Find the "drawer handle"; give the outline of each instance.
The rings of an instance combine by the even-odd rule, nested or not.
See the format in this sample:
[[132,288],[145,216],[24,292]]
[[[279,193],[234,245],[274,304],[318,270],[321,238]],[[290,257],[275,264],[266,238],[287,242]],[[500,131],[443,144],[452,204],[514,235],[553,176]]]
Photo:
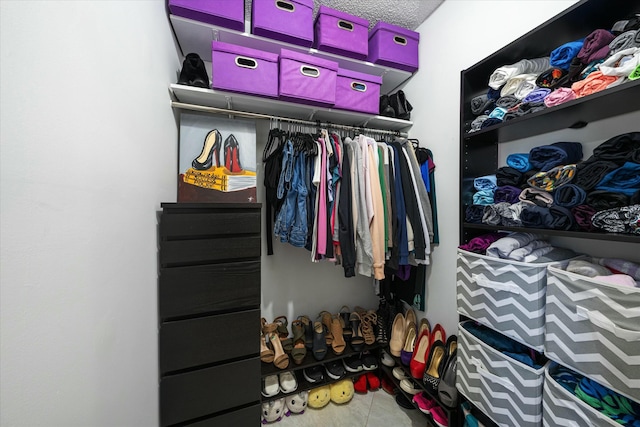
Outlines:
[[576,314],[579,316],[589,320],[593,324],[612,333],[617,337],[629,342],[640,341],[640,331],[630,330],[622,328],[617,325],[600,312],[596,311],[590,311],[586,308],[580,306],[576,306]]
[[275,4],[277,8],[288,12],[294,12],[295,10],[295,5],[292,3],[286,1],[280,0],[275,0]]
[[397,44],[402,45],[406,45],[407,43],[407,42],[406,38],[402,37],[396,35],[395,37],[394,35],[394,42]]
[[478,286],[479,286],[496,290],[504,291],[520,295],[520,289],[518,286],[511,283],[491,282],[484,277],[476,274],[472,274],[472,280],[476,282]]
[[493,382],[497,383],[510,390],[511,391],[515,391],[515,388],[512,382],[504,378],[487,371],[480,359],[474,358],[476,357],[471,357],[470,360],[471,364],[475,365],[477,370],[478,374]]
[[235,58],[235,62],[237,66],[245,68],[253,69],[257,68],[258,65],[256,60],[250,58],[238,56]]
[[352,31],[353,31],[354,27],[354,25],[350,22],[342,20],[339,20],[337,23],[338,27],[345,30]]
[[316,78],[320,76],[320,71],[318,68],[307,66],[301,66],[300,69],[301,74],[306,75],[304,76],[312,77]]
[[367,87],[365,83],[357,82],[352,82],[351,84],[351,88],[356,91],[365,92],[367,89]]

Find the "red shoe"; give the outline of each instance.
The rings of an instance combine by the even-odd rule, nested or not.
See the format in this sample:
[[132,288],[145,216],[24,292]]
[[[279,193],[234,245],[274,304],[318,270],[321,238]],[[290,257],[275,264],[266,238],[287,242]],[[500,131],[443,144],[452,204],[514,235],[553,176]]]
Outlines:
[[364,375],[366,375],[367,383],[368,381],[369,390],[373,391],[377,391],[380,387],[380,379],[372,372],[368,372]]
[[428,329],[425,329],[416,342],[415,348],[410,363],[410,367],[411,375],[416,379],[422,379],[426,365],[426,361],[429,353],[430,333]]
[[437,407],[437,404],[435,400],[429,397],[424,393],[419,393],[414,395],[412,399],[415,404],[417,405],[419,410],[425,414],[429,414],[434,407]]
[[357,393],[362,394],[366,394],[367,392],[367,379],[365,375],[363,374],[358,377],[354,382],[354,391]]
[[439,340],[443,343],[447,343],[446,334],[444,329],[440,324],[436,324],[432,331],[431,332],[430,337],[429,348],[430,350],[433,345],[433,343]]
[[383,376],[382,379],[381,383],[382,389],[386,392],[391,395],[395,395],[397,393],[397,389],[392,381],[390,380],[385,376]]

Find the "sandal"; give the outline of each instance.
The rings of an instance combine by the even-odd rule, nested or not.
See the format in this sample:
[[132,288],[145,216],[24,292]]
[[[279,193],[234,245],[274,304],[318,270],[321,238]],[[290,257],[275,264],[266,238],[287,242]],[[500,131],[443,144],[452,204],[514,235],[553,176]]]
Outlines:
[[293,348],[291,354],[294,363],[298,365],[302,363],[306,355],[307,351],[305,345],[304,323],[300,320],[292,321],[293,340]]
[[340,317],[336,315],[337,316],[333,316],[331,323],[332,342],[331,344],[333,352],[337,355],[341,355],[344,351],[346,347],[345,341],[343,337],[343,329],[340,323]]
[[277,328],[277,325],[273,323],[267,323],[266,319],[263,316],[261,319],[262,332],[266,335],[270,334],[271,332],[275,332]]
[[313,354],[314,358],[318,361],[320,361],[324,359],[327,353],[327,346],[325,336],[325,330],[324,326],[321,322],[317,321],[314,324]]
[[348,327],[350,320],[350,311],[348,306],[344,305],[340,310],[339,316],[340,322],[343,329],[343,337],[346,342],[350,342],[352,335],[352,331],[350,327]]
[[305,338],[305,345],[307,349],[311,350],[313,347],[313,325],[309,317],[305,315],[301,315],[303,316],[298,316],[298,320],[302,322],[304,328]]
[[362,322],[359,314],[354,311],[350,316],[350,322],[352,334],[350,345],[355,352],[359,352],[363,350],[365,343],[365,341],[362,335],[361,328],[360,326]]
[[322,324],[324,325],[326,333],[325,338],[327,346],[331,345],[333,339],[331,331],[332,315],[327,311],[321,311],[319,315]]
[[286,369],[289,364],[289,358],[287,354],[285,354],[281,343],[280,339],[276,333],[269,334],[269,339],[274,349],[275,354],[274,355],[274,364],[277,368],[282,369]]
[[279,316],[274,319],[274,322],[277,326],[277,332],[282,344],[283,350],[288,354],[292,352],[293,346],[293,340],[289,338],[289,332],[287,328],[288,324],[287,316]]
[[264,334],[261,331],[260,336],[260,357],[262,362],[268,363],[272,363],[274,359],[274,353],[272,349],[271,349],[267,346]]
[[362,333],[366,344],[371,345],[375,343],[375,335],[374,326],[377,321],[377,314],[372,309],[363,316],[361,316],[362,320]]

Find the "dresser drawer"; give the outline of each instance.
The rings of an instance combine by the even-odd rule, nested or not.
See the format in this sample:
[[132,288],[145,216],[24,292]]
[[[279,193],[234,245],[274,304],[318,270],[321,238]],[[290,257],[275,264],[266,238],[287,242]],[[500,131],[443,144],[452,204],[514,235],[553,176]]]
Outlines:
[[255,355],[259,354],[259,340],[258,333],[260,326],[260,309],[239,312],[161,323],[159,336],[160,356],[160,369],[162,374],[183,369],[214,363],[236,358]]
[[250,211],[239,209],[221,209],[217,210],[210,210],[206,213],[169,213],[165,212],[161,217],[159,229],[161,238],[166,240],[185,239],[204,236],[225,236],[243,234],[261,234],[260,210],[254,209]]
[[[219,412],[252,403],[259,403],[260,399],[261,382],[260,361],[259,356],[250,359],[165,377],[160,381],[160,425],[166,426],[210,415],[214,415]],[[259,417],[254,422],[259,424]]]
[[173,317],[193,315],[233,309],[240,310],[259,307],[261,294],[260,283],[260,261],[241,262],[195,266],[164,268],[160,270],[158,297],[159,301],[159,315],[162,320]]
[[160,264],[164,267],[181,266],[250,258],[255,258],[260,257],[261,251],[260,242],[260,235],[254,236],[224,237],[190,240],[164,241],[160,250]]
[[212,427],[235,426],[239,427],[250,426],[254,426],[260,423],[261,417],[261,404],[256,404],[247,407],[223,414],[192,423],[187,424],[188,427]]

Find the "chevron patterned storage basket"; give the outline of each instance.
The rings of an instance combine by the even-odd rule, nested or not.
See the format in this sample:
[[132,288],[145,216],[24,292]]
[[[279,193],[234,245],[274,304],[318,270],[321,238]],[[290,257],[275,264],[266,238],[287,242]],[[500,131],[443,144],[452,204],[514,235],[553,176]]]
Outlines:
[[542,421],[542,392],[544,368],[535,369],[502,353],[480,340],[464,328],[466,322],[461,322],[458,329],[458,346],[457,389],[470,401],[500,426],[509,427],[527,427],[540,426]]
[[543,402],[543,427],[567,426],[572,427],[598,427],[621,426],[619,424],[579,399],[576,395],[571,393],[559,384],[551,375],[558,366],[552,363],[546,366],[544,379]]
[[560,268],[563,264],[557,264],[548,267],[548,281],[546,303],[546,320],[545,353],[549,358],[582,374],[636,401],[640,401],[640,288],[625,287],[603,283],[588,277],[568,272]]
[[457,259],[457,312],[471,318],[519,342],[542,352],[544,344],[545,296],[548,263],[527,263],[507,260],[477,254],[459,249]]

